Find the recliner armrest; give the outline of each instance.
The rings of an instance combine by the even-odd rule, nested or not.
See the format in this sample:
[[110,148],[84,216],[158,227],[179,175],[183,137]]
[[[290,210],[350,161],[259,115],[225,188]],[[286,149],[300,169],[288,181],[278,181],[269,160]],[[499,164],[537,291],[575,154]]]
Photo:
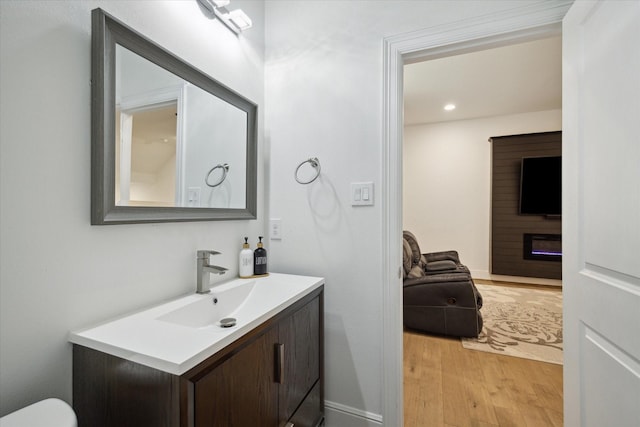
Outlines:
[[424,285],[442,283],[462,283],[467,284],[472,282],[471,276],[468,274],[460,272],[461,273],[453,272],[451,273],[445,272],[439,274],[429,275],[424,276],[415,278],[408,278],[403,281],[403,287],[413,286],[418,285]]
[[425,271],[436,272],[443,272],[456,270],[458,268],[458,264],[451,260],[442,260],[436,261],[426,262],[424,267]]
[[432,262],[438,261],[449,260],[454,262],[459,265],[460,261],[458,252],[454,250],[449,250],[451,251],[446,251],[426,253],[422,254],[424,256],[427,263]]
[[418,279],[411,279],[406,281],[403,287],[403,297],[405,306],[435,306],[464,307],[478,309],[477,302],[477,296],[470,281],[430,281],[420,283]]

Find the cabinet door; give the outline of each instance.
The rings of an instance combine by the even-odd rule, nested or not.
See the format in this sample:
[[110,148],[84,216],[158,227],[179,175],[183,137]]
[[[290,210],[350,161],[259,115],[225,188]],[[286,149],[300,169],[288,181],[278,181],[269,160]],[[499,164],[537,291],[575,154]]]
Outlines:
[[[313,387],[320,376],[320,329],[319,297],[315,299],[285,319],[281,321],[279,329],[280,343],[284,344],[283,355],[283,372],[280,387],[279,411],[280,415],[280,426],[289,419]],[[320,412],[320,405],[318,405],[318,415]]]
[[251,426],[278,427],[278,386],[274,377],[274,344],[278,338],[278,328],[272,328],[195,383],[195,427],[240,427]]

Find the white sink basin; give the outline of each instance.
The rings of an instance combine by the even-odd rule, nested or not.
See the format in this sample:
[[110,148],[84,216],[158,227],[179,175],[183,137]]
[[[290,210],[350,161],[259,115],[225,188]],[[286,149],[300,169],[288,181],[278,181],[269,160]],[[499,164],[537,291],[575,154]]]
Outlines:
[[[213,287],[210,294],[192,294],[82,330],[71,332],[69,338],[71,342],[176,375],[181,375],[222,349],[304,296],[323,285],[324,278],[271,273],[267,277],[252,279],[235,279]],[[220,326],[220,319],[231,317],[238,319],[235,326],[225,328]]]
[[196,301],[158,317],[157,320],[168,322],[183,326],[197,328],[207,327],[214,325],[220,327],[219,322],[222,318],[232,317],[233,313],[239,309],[249,297],[255,286],[255,280],[248,280],[238,279],[214,288],[210,294],[203,294],[200,299]]

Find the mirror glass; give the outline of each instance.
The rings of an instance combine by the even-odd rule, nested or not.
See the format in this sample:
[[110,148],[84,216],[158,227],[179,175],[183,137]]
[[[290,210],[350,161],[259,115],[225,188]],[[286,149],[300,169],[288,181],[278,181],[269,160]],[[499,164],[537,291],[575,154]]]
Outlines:
[[99,224],[230,219],[254,219],[256,214],[256,105],[161,48],[97,8],[93,16],[93,47],[92,206],[92,224]]

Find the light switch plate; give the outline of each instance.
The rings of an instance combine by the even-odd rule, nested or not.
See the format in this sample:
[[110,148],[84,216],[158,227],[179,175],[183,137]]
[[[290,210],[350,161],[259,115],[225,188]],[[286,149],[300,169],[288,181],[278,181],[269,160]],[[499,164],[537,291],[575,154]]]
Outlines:
[[270,228],[269,230],[270,234],[270,239],[273,240],[282,240],[282,224],[281,219],[277,218],[272,218],[274,219],[270,219]]
[[351,202],[352,206],[367,206],[374,205],[374,191],[373,182],[361,182],[357,183],[351,183]]

